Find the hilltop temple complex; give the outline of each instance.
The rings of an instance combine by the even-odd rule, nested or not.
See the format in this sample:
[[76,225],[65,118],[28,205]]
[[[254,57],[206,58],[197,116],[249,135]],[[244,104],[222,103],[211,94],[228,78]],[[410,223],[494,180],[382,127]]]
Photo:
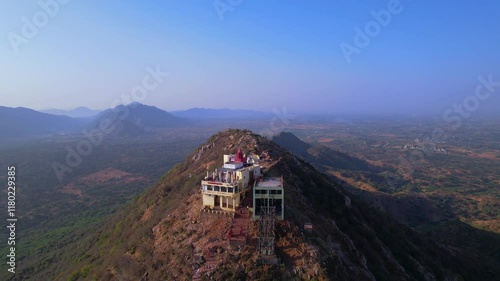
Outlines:
[[[211,172],[207,170],[207,175],[201,182],[202,204],[202,212],[209,213],[232,215],[232,222],[227,234],[227,238],[230,244],[236,246],[243,246],[248,242],[249,229],[251,220],[255,220],[257,227],[257,237],[258,243],[256,260],[258,264],[277,264],[278,260],[275,254],[275,220],[284,220],[284,184],[283,177],[264,177],[260,163],[260,157],[256,155],[245,156],[239,148],[236,154],[223,155],[223,165]],[[198,270],[195,276],[199,276],[200,272]]]
[[270,207],[274,207],[274,212],[276,219],[284,220],[284,198],[283,181],[282,177],[266,178],[263,176],[258,155],[244,156],[240,149],[236,154],[224,155],[223,161],[223,165],[211,172],[207,171],[207,176],[202,180],[201,185],[203,204],[203,208],[213,210],[219,210],[225,212],[234,213],[241,208],[247,208],[252,214],[252,219],[258,219],[264,208]]

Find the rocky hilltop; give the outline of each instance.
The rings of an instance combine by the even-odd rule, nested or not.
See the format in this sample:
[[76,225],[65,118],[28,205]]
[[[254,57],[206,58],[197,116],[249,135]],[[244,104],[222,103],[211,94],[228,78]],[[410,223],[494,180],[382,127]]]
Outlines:
[[[156,185],[147,190],[125,209],[110,220],[97,232],[86,237],[89,247],[75,249],[75,258],[53,278],[60,280],[100,280],[494,280],[497,269],[474,263],[474,257],[469,256],[467,252],[436,243],[421,236],[409,228],[399,224],[384,212],[365,205],[306,162],[296,157],[273,142],[249,131],[228,129],[213,136],[160,179]],[[257,224],[249,220],[247,242],[241,245],[231,245],[227,235],[234,218],[226,214],[214,214],[202,212],[200,184],[208,169],[212,170],[220,164],[224,154],[235,153],[238,149],[259,156],[265,176],[283,176],[285,184],[285,220],[276,222],[276,252],[279,262],[274,265],[260,265],[256,264]],[[313,229],[304,230],[305,223]]]

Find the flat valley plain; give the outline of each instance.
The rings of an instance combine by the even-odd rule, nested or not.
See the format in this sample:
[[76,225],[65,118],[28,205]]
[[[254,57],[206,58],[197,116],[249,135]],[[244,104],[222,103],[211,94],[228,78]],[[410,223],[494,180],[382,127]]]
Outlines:
[[[447,128],[443,121],[423,118],[402,118],[395,121],[391,118],[373,118],[375,119],[342,120],[297,124],[290,130],[303,140],[313,145],[331,148],[367,162],[372,168],[361,170],[343,169],[325,169],[350,189],[366,198],[378,195],[411,200],[427,200],[429,205],[427,210],[422,206],[413,210],[415,219],[403,221],[411,226],[424,229],[434,223],[457,219],[476,228],[500,234],[500,120],[467,120],[457,129]],[[442,137],[436,139],[432,133],[442,129],[445,133]],[[429,210],[437,211],[425,214]]]

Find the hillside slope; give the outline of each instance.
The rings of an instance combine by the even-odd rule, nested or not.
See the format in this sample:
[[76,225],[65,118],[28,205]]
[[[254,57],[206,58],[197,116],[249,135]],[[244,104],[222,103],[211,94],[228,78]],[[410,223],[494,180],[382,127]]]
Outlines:
[[[315,170],[313,166],[297,158],[274,143],[248,131],[226,130],[211,137],[208,141],[162,177],[160,181],[135,200],[122,212],[109,221],[96,234],[88,234],[79,245],[67,245],[67,251],[74,255],[67,263],[51,261],[47,271],[31,272],[32,280],[191,280],[200,264],[210,263],[212,280],[491,280],[500,273],[495,265],[481,263],[476,257],[461,249],[438,244],[421,236],[409,228],[397,223],[383,212],[370,208],[353,198],[338,185],[331,182],[327,176]],[[285,181],[285,221],[279,222],[276,229],[276,251],[281,262],[280,266],[255,266],[255,235],[245,247],[230,247],[225,237],[231,220],[228,216],[202,215],[199,185],[208,168],[212,169],[218,166],[224,153],[233,153],[239,148],[246,152],[260,155],[263,160],[264,172],[269,176],[283,176]],[[303,234],[302,227],[306,221],[315,226],[312,234]],[[16,278],[29,279],[21,272]],[[255,225],[251,224],[251,233],[255,232]]]

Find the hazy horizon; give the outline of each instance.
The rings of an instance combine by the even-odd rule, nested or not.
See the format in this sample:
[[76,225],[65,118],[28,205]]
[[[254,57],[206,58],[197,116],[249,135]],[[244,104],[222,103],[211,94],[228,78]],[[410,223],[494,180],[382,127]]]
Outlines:
[[[243,111],[258,112],[265,114],[277,114],[279,115],[285,113],[296,118],[303,118],[310,119],[327,117],[332,118],[341,118],[335,120],[342,122],[351,118],[362,120],[365,120],[363,118],[416,118],[430,118],[437,119],[444,122],[451,123],[456,120],[453,119],[443,120],[443,114],[433,113],[406,113],[402,112],[398,113],[394,112],[360,112],[356,113],[350,112],[322,112],[318,113],[314,112],[291,112],[286,106],[281,108],[275,108],[268,110],[258,110],[238,108],[209,108],[195,107],[170,110],[159,107],[155,105],[147,104],[143,105],[152,106],[169,113],[178,113],[194,109],[221,110]],[[61,112],[64,111],[70,113],[80,108],[84,108],[91,111],[102,112],[113,108],[106,108],[102,109],[90,108],[86,106],[79,106],[75,108],[43,108],[39,109],[21,106],[11,108],[25,108],[54,115],[67,115]],[[496,119],[500,118],[500,113],[496,111],[480,111],[462,119],[477,119],[492,118]],[[62,111],[57,113],[51,112],[49,111]],[[460,116],[457,112],[454,116]],[[70,115],[66,116],[74,117]]]
[[[43,7],[37,2],[4,2],[0,4],[1,32],[5,36],[0,45],[0,79],[1,105],[12,107],[71,109],[81,106],[103,110],[124,102],[123,96],[129,96],[136,87],[142,85],[146,76],[156,71],[156,79],[148,80],[151,87],[139,102],[169,111],[193,108],[226,108],[258,110],[268,112],[286,107],[289,112],[332,114],[413,114],[440,115],[458,105],[468,105],[478,115],[497,112],[500,104],[499,90],[480,100],[471,100],[482,80],[500,81],[500,45],[499,32],[500,4],[495,1],[468,2],[391,0],[366,3],[360,1],[312,2],[291,1],[284,4],[261,1],[246,1],[230,6],[224,1],[209,1],[195,5],[182,1],[170,1],[166,3],[104,3],[96,1],[39,2],[57,4],[57,9],[53,6]],[[48,17],[44,24],[33,24],[42,20],[44,12]],[[33,25],[37,31],[29,30]]]

